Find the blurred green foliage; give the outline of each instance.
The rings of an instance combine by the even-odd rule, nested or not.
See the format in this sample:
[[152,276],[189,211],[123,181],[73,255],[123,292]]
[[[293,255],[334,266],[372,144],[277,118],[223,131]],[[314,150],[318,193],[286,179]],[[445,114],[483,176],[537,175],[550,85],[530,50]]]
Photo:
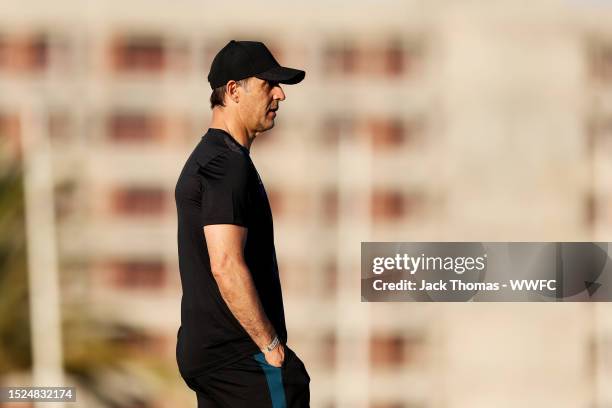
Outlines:
[[[69,302],[62,298],[62,334],[65,372],[87,388],[89,393],[95,397],[102,406],[113,407],[122,407],[126,404],[112,397],[105,388],[100,373],[122,376],[129,378],[140,377],[141,382],[158,383],[170,379],[175,373],[159,358],[148,350],[140,348],[137,341],[142,335],[137,329],[123,326],[108,319],[96,318],[88,307],[87,299],[74,299]],[[0,166],[0,377],[6,374],[30,371],[32,366],[27,259],[27,249],[24,202],[23,175],[18,165],[6,166]],[[143,405],[148,398],[141,392],[124,397],[132,404],[137,401]],[[133,375],[133,371],[148,372],[145,376]]]
[[0,372],[18,371],[28,369],[31,365],[29,313],[26,249],[23,182],[21,174],[18,169],[12,168],[0,175]]

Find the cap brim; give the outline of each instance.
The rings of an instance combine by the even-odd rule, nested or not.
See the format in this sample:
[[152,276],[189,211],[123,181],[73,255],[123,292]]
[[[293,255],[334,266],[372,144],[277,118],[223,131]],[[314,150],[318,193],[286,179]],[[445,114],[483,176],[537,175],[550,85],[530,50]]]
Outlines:
[[304,79],[305,75],[305,71],[300,70],[296,69],[279,66],[277,66],[255,76],[261,79],[273,81],[285,84],[296,84],[300,82]]

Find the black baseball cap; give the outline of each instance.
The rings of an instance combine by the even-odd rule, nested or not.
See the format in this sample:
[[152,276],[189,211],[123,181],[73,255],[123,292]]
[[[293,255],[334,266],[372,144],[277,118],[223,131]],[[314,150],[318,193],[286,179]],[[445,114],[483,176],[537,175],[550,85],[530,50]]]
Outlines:
[[279,64],[268,49],[262,42],[248,41],[239,41],[231,40],[228,44],[221,49],[213,59],[208,77],[208,81],[213,89],[226,84],[228,81],[233,80],[238,81],[253,76],[261,79],[273,81],[285,84],[296,84],[302,81],[305,76],[305,72],[301,70],[284,67]]

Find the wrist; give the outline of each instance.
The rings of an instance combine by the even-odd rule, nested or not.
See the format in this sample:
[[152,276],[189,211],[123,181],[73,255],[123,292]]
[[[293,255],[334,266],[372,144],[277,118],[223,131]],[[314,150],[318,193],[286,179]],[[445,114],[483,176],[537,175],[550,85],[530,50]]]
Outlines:
[[267,353],[272,351],[277,348],[280,344],[280,341],[277,335],[275,335],[271,341],[262,349],[262,352]]

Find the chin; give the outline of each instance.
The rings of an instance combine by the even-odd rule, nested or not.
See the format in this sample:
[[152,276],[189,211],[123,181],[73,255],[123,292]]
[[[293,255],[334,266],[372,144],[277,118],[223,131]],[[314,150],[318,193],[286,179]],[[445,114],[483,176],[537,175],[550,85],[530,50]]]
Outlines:
[[273,128],[275,124],[273,120],[272,122],[263,126],[262,127],[262,132],[265,131],[267,131]]

